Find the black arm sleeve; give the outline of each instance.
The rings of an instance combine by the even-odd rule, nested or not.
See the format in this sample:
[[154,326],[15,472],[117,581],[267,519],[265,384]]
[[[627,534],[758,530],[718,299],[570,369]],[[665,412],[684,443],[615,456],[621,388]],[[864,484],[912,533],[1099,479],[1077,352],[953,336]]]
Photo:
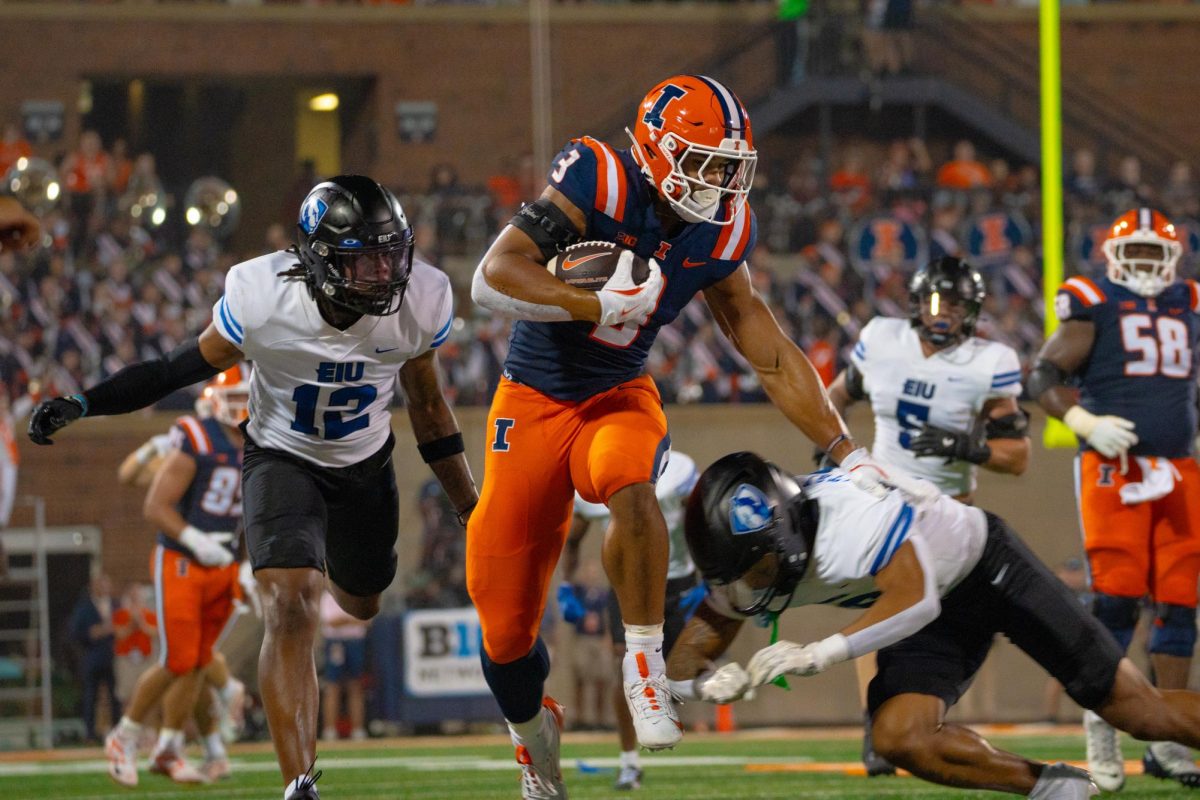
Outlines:
[[851,362],[844,370],[845,379],[844,384],[848,394],[854,401],[860,401],[867,397],[863,385],[863,376],[859,369]]
[[85,412],[87,416],[113,415],[126,413],[149,406],[176,390],[210,378],[221,371],[207,362],[201,354],[198,339],[191,339],[168,354],[156,360],[137,363],[126,367],[83,393],[86,404]]
[[511,220],[510,224],[527,234],[539,248],[544,258],[548,261],[568,246],[580,241],[581,237],[567,215],[555,204],[539,200],[523,206]]
[[1067,372],[1058,366],[1044,359],[1039,359],[1035,364],[1026,382],[1026,389],[1031,399],[1037,401],[1043,393],[1057,386],[1064,385],[1070,376]]

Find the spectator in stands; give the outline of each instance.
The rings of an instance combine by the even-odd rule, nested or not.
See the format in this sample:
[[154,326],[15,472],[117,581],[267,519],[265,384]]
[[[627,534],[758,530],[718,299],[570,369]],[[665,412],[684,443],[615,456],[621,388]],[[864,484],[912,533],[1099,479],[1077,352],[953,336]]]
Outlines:
[[1174,220],[1193,219],[1200,213],[1200,195],[1192,174],[1192,168],[1187,161],[1179,160],[1171,166],[1166,183],[1160,193],[1164,212]]
[[371,622],[357,619],[343,611],[331,594],[327,590],[321,597],[320,613],[324,646],[324,682],[322,702],[322,712],[324,717],[322,737],[323,741],[334,741],[340,738],[338,729],[341,716],[341,702],[344,693],[347,714],[350,721],[350,737],[353,741],[366,739],[365,689],[366,659],[366,636]]
[[900,195],[912,195],[924,188],[928,180],[931,167],[931,161],[924,141],[916,137],[906,140],[894,140],[889,144],[886,157],[877,175],[876,186],[885,196],[884,203],[890,205],[893,197]]
[[975,147],[973,143],[965,139],[954,144],[952,160],[941,166],[937,173],[936,182],[939,187],[964,191],[979,188],[991,188],[993,179],[988,167],[977,159]]
[[24,137],[18,125],[13,122],[9,122],[4,125],[3,133],[0,137],[0,177],[4,176],[16,163],[21,158],[29,158],[34,154],[29,143]]
[[608,628],[610,592],[603,580],[600,565],[594,560],[586,560],[581,565],[572,584],[574,588],[573,603],[559,607],[565,620],[574,626],[571,655],[575,707],[578,711],[573,718],[578,729],[602,729],[605,721],[605,712],[611,693],[610,686],[613,670]]
[[82,688],[82,712],[85,728],[85,737],[88,742],[99,742],[96,721],[96,708],[101,688],[107,693],[111,712],[108,723],[112,724],[121,717],[121,707],[115,692],[113,607],[111,581],[105,573],[96,571],[72,612],[69,623],[70,639],[80,649],[79,677]]
[[830,177],[829,186],[832,196],[831,201],[839,210],[839,215],[846,220],[864,213],[872,204],[872,184],[865,168],[862,150],[858,147],[849,147],[841,165]]
[[894,76],[906,73],[911,60],[912,46],[913,0],[862,0],[864,12],[863,43],[867,67],[872,77]]
[[1096,162],[1094,152],[1090,149],[1085,147],[1075,150],[1072,159],[1072,167],[1066,182],[1066,190],[1069,198],[1078,203],[1091,205],[1098,201],[1103,187],[1100,179],[1096,171]]
[[135,583],[128,586],[122,598],[121,606],[113,611],[115,694],[123,707],[131,695],[138,678],[149,665],[154,643],[157,636],[157,616],[150,606],[150,587]]
[[81,254],[89,236],[94,233],[102,216],[97,217],[97,212],[104,212],[103,201],[109,188],[111,173],[111,160],[103,149],[100,135],[95,130],[86,130],[81,134],[77,148],[64,159],[59,172],[64,180],[72,235],[70,245],[72,254],[78,258]]
[[1120,160],[1115,178],[1106,185],[1103,198],[1108,215],[1115,215],[1125,209],[1144,206],[1152,206],[1156,203],[1154,189],[1143,179],[1140,159],[1134,155],[1126,155]]

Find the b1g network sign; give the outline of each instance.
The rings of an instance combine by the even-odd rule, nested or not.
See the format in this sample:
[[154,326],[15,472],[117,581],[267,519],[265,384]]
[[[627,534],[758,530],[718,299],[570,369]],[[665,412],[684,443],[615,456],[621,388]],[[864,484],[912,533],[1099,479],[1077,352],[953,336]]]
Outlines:
[[458,695],[488,694],[489,690],[483,676],[480,660],[481,628],[474,608],[432,609],[407,612],[404,619],[404,637],[405,681],[407,693],[415,697]]

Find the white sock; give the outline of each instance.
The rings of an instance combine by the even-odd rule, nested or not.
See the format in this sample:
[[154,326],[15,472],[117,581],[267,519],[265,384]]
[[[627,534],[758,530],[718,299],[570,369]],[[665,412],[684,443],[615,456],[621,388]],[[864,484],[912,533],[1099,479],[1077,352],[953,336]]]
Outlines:
[[232,677],[221,687],[217,691],[224,705],[229,706],[234,698],[236,688],[238,688],[238,681]]
[[160,728],[159,737],[155,747],[155,753],[174,750],[175,742],[177,736],[182,740],[182,732],[178,730],[166,728]]
[[219,732],[214,732],[204,736],[203,743],[207,759],[212,760],[222,759],[227,757],[227,753]]
[[527,741],[539,735],[541,731],[543,720],[543,715],[539,706],[539,712],[530,720],[520,723],[507,722],[509,727],[519,741]]
[[119,735],[126,736],[135,736],[139,735],[142,729],[142,725],[132,720],[126,716],[122,716],[117,725],[117,731]]
[[622,769],[627,768],[640,769],[640,758],[637,750],[622,751],[619,758],[619,764]]
[[624,683],[631,683],[643,678],[653,676],[663,676],[665,672],[665,661],[663,657],[663,628],[661,624],[654,626],[629,625],[625,624],[626,653],[622,666]]

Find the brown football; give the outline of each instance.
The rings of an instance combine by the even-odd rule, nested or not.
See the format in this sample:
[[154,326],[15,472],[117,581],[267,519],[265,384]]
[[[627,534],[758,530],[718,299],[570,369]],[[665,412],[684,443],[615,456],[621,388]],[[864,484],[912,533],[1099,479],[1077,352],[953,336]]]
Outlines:
[[[573,286],[590,291],[599,291],[614,273],[624,249],[615,244],[607,242],[589,241],[571,245],[547,263],[547,270],[557,278]],[[635,254],[632,267],[632,278],[638,286],[649,277],[649,264]]]

